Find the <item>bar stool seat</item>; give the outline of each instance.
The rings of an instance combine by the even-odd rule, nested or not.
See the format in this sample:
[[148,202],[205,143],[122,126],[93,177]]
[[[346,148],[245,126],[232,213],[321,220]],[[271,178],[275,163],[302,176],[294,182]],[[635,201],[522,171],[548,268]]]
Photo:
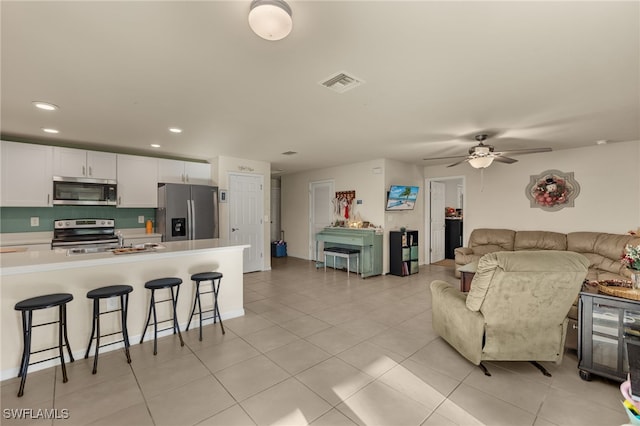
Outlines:
[[[178,334],[180,340],[181,346],[185,345],[180,331],[177,319],[177,304],[180,286],[182,283],[182,279],[174,277],[166,277],[152,280],[145,283],[145,288],[151,289],[151,296],[148,316],[141,338],[140,343],[142,343],[151,319],[152,312],[153,313],[154,323],[154,355],[157,355],[157,337],[158,331],[162,331],[173,329],[173,334]],[[172,302],[172,318],[161,321],[157,320],[156,308],[155,305],[164,302]],[[155,290],[169,289],[171,293],[171,298],[155,301]],[[158,323],[173,321],[173,326],[162,330],[158,330]]]
[[[63,383],[66,383],[68,380],[64,358],[63,348],[66,344],[70,362],[74,362],[68,339],[66,315],[66,304],[73,300],[73,295],[66,293],[57,293],[29,298],[16,303],[14,309],[21,312],[23,332],[23,352],[18,377],[22,377],[18,393],[18,397],[22,397],[24,392],[28,367],[32,365],[44,362],[58,358],[58,356],[30,363],[30,355],[43,352],[57,348],[59,352],[59,356],[63,377]],[[51,347],[35,351],[31,350],[32,328],[58,323],[58,345]],[[54,307],[59,307],[58,320],[39,324],[33,324],[33,311],[45,309]]]
[[[96,374],[98,360],[99,348],[119,343],[124,342],[126,358],[128,363],[131,363],[129,348],[130,347],[127,326],[128,300],[128,295],[133,291],[133,287],[128,285],[112,285],[94,289],[88,292],[86,297],[93,300],[93,319],[92,330],[87,349],[84,358],[88,358],[91,347],[95,335],[96,343],[92,374]],[[100,335],[100,316],[106,314],[116,312],[121,312],[121,331]],[[120,297],[120,308],[106,311],[100,313],[100,300],[112,297]],[[100,346],[100,338],[118,334],[122,333],[123,338]]]
[[[212,312],[213,316],[204,319],[213,319],[214,324],[216,323],[216,319],[219,319],[222,333],[225,334],[223,323],[219,312],[218,301],[218,294],[221,281],[223,274],[219,272],[204,272],[191,275],[191,279],[196,283],[196,288],[193,306],[186,329],[187,331],[189,328],[194,314],[199,315],[199,323],[200,327],[199,334],[199,340],[202,341],[202,331],[203,313]],[[202,311],[200,295],[213,293],[213,307],[214,308]],[[211,291],[200,291],[200,284],[207,281],[211,281],[212,287]],[[198,312],[194,312],[198,306]]]

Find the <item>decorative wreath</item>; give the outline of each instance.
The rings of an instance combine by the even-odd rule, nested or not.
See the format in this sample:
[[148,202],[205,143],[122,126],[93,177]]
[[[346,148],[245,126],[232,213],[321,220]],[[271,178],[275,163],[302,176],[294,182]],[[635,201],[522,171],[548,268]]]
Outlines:
[[553,176],[550,176],[538,181],[534,189],[536,203],[543,206],[550,207],[565,203],[567,199],[567,188],[565,180],[561,178]]
[[575,199],[579,193],[580,186],[573,177],[573,172],[566,173],[556,170],[548,170],[539,175],[532,175],[526,190],[526,194],[531,202],[531,207],[537,207],[549,211],[554,211],[559,210],[565,207],[573,207]]

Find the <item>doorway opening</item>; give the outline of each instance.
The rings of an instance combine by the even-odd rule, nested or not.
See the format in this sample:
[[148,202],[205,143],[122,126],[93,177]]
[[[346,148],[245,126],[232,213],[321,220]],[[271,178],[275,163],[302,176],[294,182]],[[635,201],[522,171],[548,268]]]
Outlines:
[[425,228],[428,232],[429,238],[425,238],[426,252],[425,261],[430,264],[442,262],[450,262],[454,257],[454,249],[463,245],[463,219],[465,211],[465,193],[466,183],[465,176],[442,177],[430,178],[425,180],[425,187],[429,190],[424,192],[429,208],[425,209]]

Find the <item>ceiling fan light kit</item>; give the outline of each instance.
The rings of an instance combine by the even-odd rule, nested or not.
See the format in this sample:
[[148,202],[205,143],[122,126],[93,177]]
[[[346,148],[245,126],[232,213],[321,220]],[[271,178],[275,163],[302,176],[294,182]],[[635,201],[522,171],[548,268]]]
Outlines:
[[469,163],[473,168],[480,169],[489,167],[493,162],[494,157],[486,156],[482,156],[480,157],[476,157],[469,160]]
[[257,35],[266,40],[275,41],[285,38],[292,31],[292,11],[288,4],[283,0],[252,0],[248,19],[250,27]]
[[484,142],[488,138],[488,134],[478,134],[473,138],[479,143],[469,149],[469,155],[463,156],[438,157],[434,158],[426,158],[423,160],[440,160],[445,159],[462,158],[446,167],[452,167],[462,163],[467,162],[474,168],[479,169],[483,169],[488,167],[495,161],[503,163],[510,164],[517,162],[518,160],[507,157],[503,154],[519,154],[519,155],[531,153],[549,152],[552,148],[535,148],[514,150],[502,152],[494,151],[493,145],[485,145]]

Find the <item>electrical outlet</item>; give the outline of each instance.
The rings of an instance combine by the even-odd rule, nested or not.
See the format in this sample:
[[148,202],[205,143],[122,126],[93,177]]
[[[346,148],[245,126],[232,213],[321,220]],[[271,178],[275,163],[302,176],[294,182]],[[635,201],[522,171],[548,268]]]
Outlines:
[[107,310],[109,311],[113,310],[118,309],[118,297],[111,297],[106,300]]
[[30,220],[30,226],[33,227],[38,227],[39,225],[39,217],[31,217]]
[[145,223],[144,216],[142,215],[140,216],[138,216],[138,222],[139,224],[143,224]]

